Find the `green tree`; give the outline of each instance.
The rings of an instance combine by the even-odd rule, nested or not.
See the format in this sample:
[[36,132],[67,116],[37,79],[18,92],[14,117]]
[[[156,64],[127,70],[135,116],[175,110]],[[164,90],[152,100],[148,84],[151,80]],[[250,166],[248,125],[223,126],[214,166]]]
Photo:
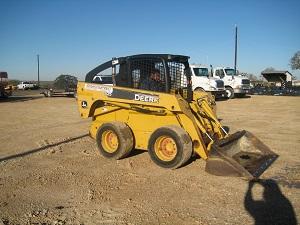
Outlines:
[[54,88],[59,89],[64,89],[64,90],[76,88],[77,83],[78,81],[76,77],[71,75],[67,75],[61,74],[55,79],[54,84],[53,83]]
[[300,69],[300,51],[297,51],[294,55],[290,60],[290,65],[293,70]]

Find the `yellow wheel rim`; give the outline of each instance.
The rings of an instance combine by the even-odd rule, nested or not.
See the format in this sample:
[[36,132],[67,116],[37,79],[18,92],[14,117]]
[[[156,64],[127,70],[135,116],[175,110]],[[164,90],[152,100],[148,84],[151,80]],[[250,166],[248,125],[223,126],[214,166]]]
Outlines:
[[171,137],[167,136],[162,136],[158,138],[157,138],[155,142],[154,147],[155,153],[160,160],[165,161],[172,161],[175,157],[177,153],[177,149],[176,142]]
[[108,130],[103,132],[101,140],[101,144],[103,148],[106,152],[113,153],[118,149],[119,143],[118,138],[116,134],[116,133],[111,130]]

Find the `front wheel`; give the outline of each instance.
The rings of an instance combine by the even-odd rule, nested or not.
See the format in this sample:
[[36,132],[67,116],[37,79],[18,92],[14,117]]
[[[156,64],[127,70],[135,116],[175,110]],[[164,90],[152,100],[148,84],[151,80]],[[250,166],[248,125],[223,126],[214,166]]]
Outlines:
[[226,93],[226,97],[230,99],[232,99],[234,96],[234,90],[230,87],[225,87]]
[[148,152],[152,160],[159,166],[166,168],[175,169],[185,164],[190,158],[192,154],[192,143],[190,138],[186,131],[180,127],[173,125],[162,127],[153,132],[149,140],[148,147]]
[[120,159],[125,157],[130,153],[133,148],[133,136],[132,132],[128,126],[125,123],[117,121],[116,121],[108,123],[104,123],[98,130],[96,135],[96,139],[99,151],[104,157],[109,158]]

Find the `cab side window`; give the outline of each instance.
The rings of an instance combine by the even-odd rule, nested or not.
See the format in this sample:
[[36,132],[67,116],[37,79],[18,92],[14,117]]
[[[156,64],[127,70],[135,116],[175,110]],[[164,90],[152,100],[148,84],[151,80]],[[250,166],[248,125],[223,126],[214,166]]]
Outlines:
[[130,72],[129,72],[131,76],[131,87],[134,88],[146,90],[159,91],[163,91],[165,86],[165,73],[164,64],[163,64],[161,59],[154,58],[152,59],[134,59],[130,61]]
[[[95,75],[94,76],[92,80],[92,83],[105,84],[113,85],[111,84],[113,84],[112,75],[112,68],[110,67],[106,69],[99,72]],[[115,66],[116,70],[116,75],[118,75],[119,71],[119,65],[117,65]]]

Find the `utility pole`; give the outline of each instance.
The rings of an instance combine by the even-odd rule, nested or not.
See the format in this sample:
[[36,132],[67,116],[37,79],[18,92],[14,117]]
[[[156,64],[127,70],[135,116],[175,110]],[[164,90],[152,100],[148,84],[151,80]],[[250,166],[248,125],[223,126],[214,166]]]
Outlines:
[[237,33],[238,29],[236,24],[235,26],[235,53],[234,66],[235,76],[237,73]]
[[39,54],[37,54],[37,68],[38,82],[38,88],[40,85],[39,72]]

